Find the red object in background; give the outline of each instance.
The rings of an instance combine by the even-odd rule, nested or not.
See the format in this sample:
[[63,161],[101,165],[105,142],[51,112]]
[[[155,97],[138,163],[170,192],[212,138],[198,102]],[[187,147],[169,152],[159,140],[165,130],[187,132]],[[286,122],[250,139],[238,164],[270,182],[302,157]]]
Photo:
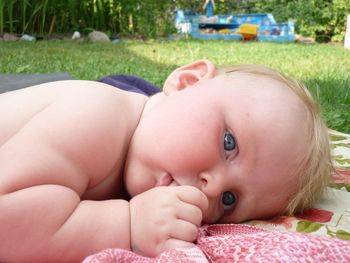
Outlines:
[[333,213],[329,211],[325,210],[321,210],[316,208],[310,208],[303,213],[296,216],[298,219],[302,219],[311,221],[315,222],[326,223],[330,221],[333,215]]
[[350,171],[343,169],[337,169],[336,174],[335,172],[332,176],[332,181],[335,183],[350,183]]

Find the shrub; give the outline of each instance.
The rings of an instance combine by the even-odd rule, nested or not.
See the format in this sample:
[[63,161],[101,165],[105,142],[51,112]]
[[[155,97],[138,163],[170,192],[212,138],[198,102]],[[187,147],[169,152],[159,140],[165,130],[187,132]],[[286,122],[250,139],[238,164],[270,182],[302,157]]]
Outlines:
[[[0,0],[0,33],[6,32],[39,34],[64,33],[91,28],[110,32],[112,34],[130,35],[149,38],[155,38],[161,36],[165,36],[174,31],[174,13],[176,8],[185,9],[190,9],[199,13],[203,13],[202,7],[205,0],[181,0],[163,1],[145,0],[141,1],[135,0],[34,0]],[[350,13],[350,0],[239,0],[235,1],[229,0],[216,0],[216,13],[224,14],[268,12],[273,14],[277,21],[281,22],[290,19],[294,19],[296,23],[296,31],[304,35],[314,37],[321,42],[344,40],[346,16]]]

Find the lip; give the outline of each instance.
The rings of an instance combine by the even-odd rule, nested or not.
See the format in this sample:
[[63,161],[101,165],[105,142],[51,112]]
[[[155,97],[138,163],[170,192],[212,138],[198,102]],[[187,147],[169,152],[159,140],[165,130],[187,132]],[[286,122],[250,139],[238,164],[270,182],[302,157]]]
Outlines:
[[167,174],[162,175],[156,184],[155,187],[162,186],[177,186],[179,185],[173,178],[169,173],[165,173]]

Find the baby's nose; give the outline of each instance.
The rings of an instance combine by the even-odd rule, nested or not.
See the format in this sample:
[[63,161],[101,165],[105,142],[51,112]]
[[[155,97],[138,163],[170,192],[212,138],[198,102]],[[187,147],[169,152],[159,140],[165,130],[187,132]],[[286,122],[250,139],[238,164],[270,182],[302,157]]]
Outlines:
[[217,199],[217,197],[221,196],[223,188],[222,181],[219,174],[215,174],[212,172],[201,172],[199,176],[200,184],[200,190],[207,196],[209,200],[213,198]]

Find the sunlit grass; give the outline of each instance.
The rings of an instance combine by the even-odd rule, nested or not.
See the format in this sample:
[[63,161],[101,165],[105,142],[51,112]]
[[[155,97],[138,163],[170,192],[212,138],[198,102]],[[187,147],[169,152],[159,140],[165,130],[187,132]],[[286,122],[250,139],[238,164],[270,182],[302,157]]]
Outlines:
[[179,41],[123,41],[118,44],[106,44],[76,43],[68,41],[28,43],[21,42],[9,43],[0,42],[0,73],[33,73],[68,72],[76,79],[97,79],[108,74],[131,74],[140,76],[156,84],[161,86],[167,75],[176,67],[200,58],[207,58],[219,65],[225,65],[241,63],[263,64],[282,71],[287,74],[295,77],[304,82],[310,89],[322,106],[329,127],[345,132],[350,133],[350,51],[345,49],[341,46],[322,45],[318,44],[312,45],[270,43],[217,41],[204,41],[183,40]]

